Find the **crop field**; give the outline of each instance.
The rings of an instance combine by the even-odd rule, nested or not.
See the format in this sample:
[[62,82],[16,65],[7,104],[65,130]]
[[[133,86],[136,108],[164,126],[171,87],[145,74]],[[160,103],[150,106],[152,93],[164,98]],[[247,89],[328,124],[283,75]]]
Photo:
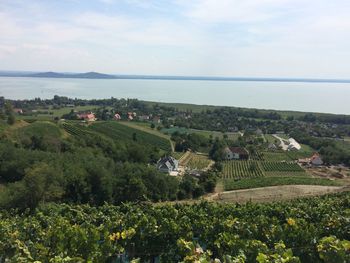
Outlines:
[[315,178],[309,177],[304,175],[304,177],[300,176],[300,177],[289,176],[283,177],[270,177],[256,178],[236,180],[230,179],[224,181],[224,187],[225,191],[244,189],[257,188],[262,187],[282,185],[313,185],[334,186],[338,186],[342,185],[338,182],[324,178]]
[[270,162],[277,162],[288,161],[292,161],[292,160],[289,155],[284,152],[273,152],[263,151],[265,152],[261,152],[262,158],[262,160]]
[[62,124],[62,126],[65,130],[65,131],[74,136],[82,136],[84,135],[94,133],[90,131],[89,132],[88,128],[83,126],[76,123],[70,122],[66,122]]
[[223,162],[223,167],[222,178],[225,179],[234,179],[249,178],[262,177],[264,176],[263,172],[260,167],[258,162],[249,160],[250,161],[227,161]]
[[211,162],[211,160],[205,155],[201,155],[193,153],[191,153],[187,156],[185,156],[184,160],[181,161],[181,165],[185,166],[190,169],[194,169],[201,170],[206,168]]
[[134,140],[154,146],[156,146],[161,149],[165,151],[171,151],[171,147],[170,142],[168,139],[137,129],[115,122],[97,122],[93,124],[88,128],[92,130],[103,134],[115,140]]
[[262,169],[267,172],[299,172],[304,171],[298,164],[294,163],[276,162],[260,162]]
[[285,177],[297,177],[302,176],[306,177],[307,173],[299,165],[295,163],[280,162],[276,162],[256,161],[251,160],[247,161],[227,161],[223,162],[222,179],[232,179],[253,178],[266,176],[267,177],[278,177],[276,176]]

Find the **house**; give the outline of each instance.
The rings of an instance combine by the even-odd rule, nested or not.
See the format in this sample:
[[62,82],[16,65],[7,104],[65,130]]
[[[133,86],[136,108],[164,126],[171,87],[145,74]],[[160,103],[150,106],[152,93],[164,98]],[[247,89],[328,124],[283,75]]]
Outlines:
[[161,123],[161,120],[159,116],[154,116],[153,118],[153,122],[155,123],[159,123],[157,124]]
[[279,148],[273,143],[269,143],[268,148],[268,150],[273,151],[275,151]]
[[323,162],[319,154],[318,153],[314,153],[314,154],[310,159],[310,163],[315,166],[318,166],[323,164]]
[[150,118],[150,116],[148,115],[141,115],[137,118],[141,121],[148,121]]
[[247,150],[245,148],[239,147],[227,147],[224,149],[224,153],[225,159],[230,160],[246,160],[249,158],[249,154]]
[[134,119],[133,113],[132,112],[128,112],[127,115],[127,119],[131,121],[132,120]]
[[81,119],[88,122],[95,121],[96,121],[96,117],[95,117],[94,113],[90,112],[91,113],[83,113],[77,114],[77,118],[80,119]]
[[121,118],[120,114],[116,113],[114,116],[114,120],[121,120]]
[[[161,172],[168,173],[172,175],[175,175],[175,173],[173,173],[178,171],[178,160],[170,156],[168,156],[161,158],[157,163],[157,169]],[[176,174],[177,176],[177,173]]]
[[23,110],[19,108],[14,108],[13,111],[18,114],[23,114]]
[[309,165],[315,166],[319,166],[323,164],[323,161],[318,153],[314,153],[310,158],[298,159],[298,163],[304,165],[306,165],[311,166]]
[[256,135],[259,136],[263,135],[263,131],[261,129],[257,129],[255,132]]

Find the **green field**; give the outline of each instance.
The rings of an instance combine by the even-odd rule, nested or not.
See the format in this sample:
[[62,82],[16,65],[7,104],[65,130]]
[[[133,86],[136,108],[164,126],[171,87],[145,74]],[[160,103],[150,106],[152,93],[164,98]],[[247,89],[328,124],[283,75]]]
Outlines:
[[260,162],[262,169],[267,172],[299,172],[304,171],[298,164],[294,163],[276,162]]
[[184,166],[185,166],[190,169],[196,169],[201,170],[207,167],[211,162],[211,160],[206,155],[202,155],[193,153],[188,153],[185,158],[184,157],[181,161],[181,165]]
[[224,161],[223,164],[222,179],[232,179],[253,178],[266,176],[267,177],[281,176],[282,177],[294,176],[298,177],[303,176],[307,176],[306,172],[296,163],[276,162],[256,161],[251,160],[247,161]]
[[207,138],[210,138],[211,135],[214,138],[218,138],[222,139],[225,133],[227,135],[228,139],[233,140],[237,140],[240,135],[239,133],[235,133],[231,132],[224,133],[216,131],[202,130],[190,129],[182,127],[172,127],[170,128],[163,128],[161,131],[162,133],[170,135],[175,132],[184,133],[194,133],[199,134]]
[[137,141],[154,146],[156,146],[161,149],[165,151],[171,151],[171,147],[170,142],[168,139],[143,131],[112,121],[107,122],[96,122],[89,126],[89,129],[93,131],[98,132],[102,134],[115,140],[133,140]]
[[225,179],[234,179],[249,178],[260,177],[264,176],[263,172],[260,167],[258,162],[249,160],[250,161],[227,161],[223,162],[223,167],[222,178]]
[[274,162],[291,161],[293,161],[292,160],[288,154],[282,151],[271,152],[265,151],[261,153],[262,155],[262,159],[265,161]]
[[[16,117],[17,119],[28,120],[34,119],[37,120],[52,120],[56,117],[60,118],[63,115],[68,113],[72,110],[74,110],[78,112],[81,111],[95,111],[93,110],[97,108],[100,106],[93,105],[90,105],[86,106],[67,107],[63,107],[59,109],[54,109],[52,106],[48,109],[40,108],[37,109],[38,113],[32,113],[32,115],[17,115]],[[48,112],[48,114],[44,114],[39,112]]]
[[24,138],[30,138],[35,135],[38,136],[42,136],[56,138],[60,138],[63,134],[61,129],[55,124],[51,122],[47,121],[37,121],[22,127],[15,129],[15,130],[12,134],[12,135],[15,139],[20,140]]
[[262,187],[282,185],[312,185],[335,186],[342,186],[339,182],[323,178],[301,177],[262,177],[260,178],[254,178],[237,180],[229,179],[224,181],[224,190],[226,191],[242,189],[246,189]]

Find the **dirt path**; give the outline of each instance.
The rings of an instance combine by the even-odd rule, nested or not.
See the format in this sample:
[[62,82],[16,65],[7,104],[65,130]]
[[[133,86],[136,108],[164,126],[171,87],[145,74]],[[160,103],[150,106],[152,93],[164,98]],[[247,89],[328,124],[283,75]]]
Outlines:
[[243,203],[248,201],[257,202],[267,202],[276,201],[287,200],[300,197],[304,197],[321,195],[331,193],[345,191],[350,191],[349,187],[326,186],[310,185],[284,185],[280,186],[275,186],[259,188],[248,189],[231,191],[222,192],[212,196],[212,200],[215,200],[223,202],[234,202]]
[[277,135],[275,134],[272,135],[272,136],[280,141],[281,145],[280,143],[281,148],[285,151],[288,149],[288,145],[285,144],[285,140]]

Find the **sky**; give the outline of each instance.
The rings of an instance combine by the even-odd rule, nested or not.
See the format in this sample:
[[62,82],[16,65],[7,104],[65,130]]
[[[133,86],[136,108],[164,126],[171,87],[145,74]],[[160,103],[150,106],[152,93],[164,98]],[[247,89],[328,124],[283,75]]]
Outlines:
[[350,0],[167,0],[149,1],[133,0],[0,0],[0,70],[79,72],[95,71],[114,74],[190,75],[201,76],[264,77],[350,78]]

